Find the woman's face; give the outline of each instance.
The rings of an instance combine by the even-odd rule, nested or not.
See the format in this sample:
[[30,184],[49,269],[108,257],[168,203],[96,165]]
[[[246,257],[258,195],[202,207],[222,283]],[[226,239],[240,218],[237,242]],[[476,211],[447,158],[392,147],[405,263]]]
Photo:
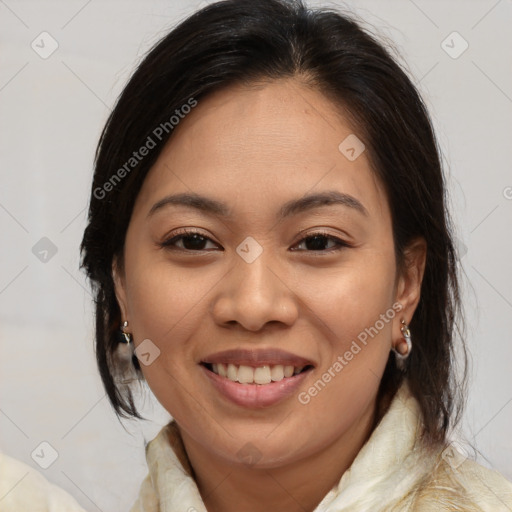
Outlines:
[[[410,320],[415,300],[407,282],[397,275],[390,213],[384,190],[371,171],[368,158],[352,129],[324,96],[290,79],[250,88],[234,86],[203,99],[175,128],[175,133],[146,178],[138,196],[127,233],[122,274],[115,272],[117,296],[134,341],[146,380],[159,401],[177,421],[185,437],[207,453],[231,463],[251,463],[263,467],[276,467],[311,456],[343,440],[354,439],[354,433],[370,424],[377,392],[392,344],[400,338],[400,319]],[[179,202],[181,194],[196,196],[195,201]],[[332,201],[311,198],[328,194]]]

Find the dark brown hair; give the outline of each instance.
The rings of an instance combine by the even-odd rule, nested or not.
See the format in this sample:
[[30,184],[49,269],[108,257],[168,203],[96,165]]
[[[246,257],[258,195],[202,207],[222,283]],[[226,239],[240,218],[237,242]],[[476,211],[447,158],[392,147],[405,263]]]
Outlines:
[[[112,262],[116,256],[122,261],[125,236],[136,197],[148,172],[172,134],[171,116],[192,100],[199,102],[212,92],[236,83],[251,84],[260,81],[294,77],[324,94],[347,114],[365,145],[374,172],[385,188],[392,216],[397,269],[402,266],[405,247],[417,237],[424,237],[428,248],[420,301],[410,325],[414,346],[404,374],[397,369],[394,357],[390,355],[379,389],[377,420],[381,417],[405,375],[423,413],[424,439],[431,443],[444,441],[449,424],[460,417],[462,388],[454,378],[454,331],[460,306],[456,255],[449,224],[440,154],[428,112],[414,85],[386,48],[352,17],[327,8],[310,9],[300,0],[226,0],[209,5],[183,21],[155,45],[139,65],[120,96],[102,132],[96,154],[88,221],[81,246],[82,264],[93,286],[96,303],[96,351],[99,370],[109,398],[117,414],[139,416],[130,389],[121,392],[114,379],[112,354],[119,342],[120,311],[114,292]],[[130,159],[153,133],[154,148],[136,163]],[[140,373],[139,361],[134,357],[132,362]]]

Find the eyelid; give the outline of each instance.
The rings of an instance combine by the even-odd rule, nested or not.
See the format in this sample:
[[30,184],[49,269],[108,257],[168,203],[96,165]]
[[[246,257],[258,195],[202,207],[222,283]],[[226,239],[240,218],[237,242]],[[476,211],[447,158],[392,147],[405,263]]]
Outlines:
[[[198,235],[206,240],[211,242],[217,245],[221,245],[216,242],[208,235],[196,228],[181,228],[173,232],[171,236],[167,235],[165,236],[163,241],[158,244],[162,247],[167,248],[172,247],[171,242],[178,238],[183,237],[189,236]],[[184,249],[180,249],[183,251],[188,252],[201,252],[201,250],[193,251]]]
[[340,250],[353,247],[353,245],[341,237],[333,234],[321,228],[317,228],[316,231],[313,227],[313,231],[309,232],[306,230],[300,234],[300,239],[294,243],[293,247],[303,243],[309,238],[317,236],[321,236],[331,240],[333,240],[337,243],[338,247],[324,250],[312,251],[300,251],[294,250],[297,252],[301,252],[322,254],[329,254],[340,251]]

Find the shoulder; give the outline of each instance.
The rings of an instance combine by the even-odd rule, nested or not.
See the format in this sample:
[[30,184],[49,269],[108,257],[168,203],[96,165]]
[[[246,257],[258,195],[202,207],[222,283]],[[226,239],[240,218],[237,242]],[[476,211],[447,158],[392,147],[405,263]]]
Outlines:
[[434,469],[430,474],[426,475],[416,494],[416,498],[412,510],[417,510],[423,512],[456,511],[473,512],[510,512],[512,508],[512,484],[496,471],[486,468],[475,461],[466,457],[451,445],[447,448],[439,452]]
[[17,512],[21,510],[29,510],[33,512],[86,512],[71,496],[61,488],[50,483],[41,473],[21,462],[0,452],[0,496],[2,496],[1,508],[2,512]]

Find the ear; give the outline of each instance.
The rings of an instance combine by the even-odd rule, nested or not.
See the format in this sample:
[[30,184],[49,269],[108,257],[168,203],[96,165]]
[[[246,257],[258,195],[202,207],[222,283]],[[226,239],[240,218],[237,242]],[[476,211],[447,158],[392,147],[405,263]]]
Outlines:
[[114,257],[112,264],[112,278],[113,276],[115,294],[121,311],[121,320],[128,320],[127,315],[126,291],[124,271],[119,263],[118,258]]
[[409,324],[420,299],[421,287],[425,269],[427,250],[427,245],[425,239],[421,237],[413,240],[404,250],[403,267],[400,271],[397,282],[396,301],[402,305],[402,309],[397,317],[397,325],[395,329],[398,336],[400,336],[400,322],[402,318]]

